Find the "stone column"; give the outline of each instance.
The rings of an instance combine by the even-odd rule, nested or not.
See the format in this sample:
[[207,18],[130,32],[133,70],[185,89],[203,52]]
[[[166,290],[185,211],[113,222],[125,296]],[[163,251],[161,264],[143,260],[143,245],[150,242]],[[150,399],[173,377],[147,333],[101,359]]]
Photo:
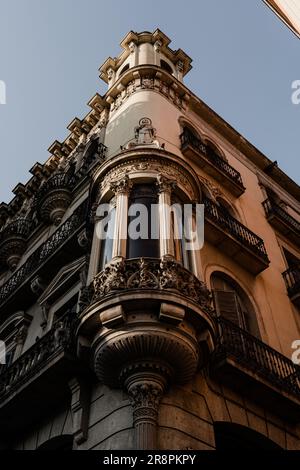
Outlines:
[[111,183],[110,188],[115,193],[116,197],[116,211],[115,222],[114,235],[112,255],[112,259],[121,257],[124,258],[126,257],[126,244],[127,238],[128,216],[128,202],[130,191],[132,187],[132,183],[127,175],[121,179],[117,181]]
[[159,374],[143,372],[145,373],[134,374],[127,379],[125,383],[133,409],[133,422],[135,430],[135,449],[140,450],[152,450],[157,449],[157,435],[158,413],[160,401],[166,386],[166,380]]
[[170,257],[174,258],[174,237],[171,220],[171,213],[170,209],[171,203],[171,196],[172,190],[175,186],[175,182],[166,178],[160,174],[157,179],[157,183],[159,195],[159,216],[160,238],[160,254],[161,258],[166,257]]

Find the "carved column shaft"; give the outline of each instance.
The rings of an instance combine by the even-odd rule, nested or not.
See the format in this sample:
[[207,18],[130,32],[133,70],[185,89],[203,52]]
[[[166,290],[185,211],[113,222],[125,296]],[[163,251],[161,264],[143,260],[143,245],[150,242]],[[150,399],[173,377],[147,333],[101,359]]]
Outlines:
[[116,195],[116,212],[114,234],[113,246],[112,253],[112,258],[119,257],[126,257],[126,241],[127,237],[128,215],[128,200],[130,191],[132,184],[127,175],[121,179],[116,182],[111,183],[111,188]]
[[161,258],[171,256],[169,257],[174,257],[174,237],[172,225],[171,220],[171,214],[170,210],[171,202],[171,193],[175,183],[162,176],[159,176],[157,182],[158,189],[159,193],[159,215],[160,237],[160,254]]
[[135,374],[129,377],[125,383],[131,402],[133,409],[133,422],[135,430],[135,449],[140,450],[150,450],[157,449],[157,435],[158,413],[160,401],[165,389],[166,381],[161,375],[144,372],[145,373]]

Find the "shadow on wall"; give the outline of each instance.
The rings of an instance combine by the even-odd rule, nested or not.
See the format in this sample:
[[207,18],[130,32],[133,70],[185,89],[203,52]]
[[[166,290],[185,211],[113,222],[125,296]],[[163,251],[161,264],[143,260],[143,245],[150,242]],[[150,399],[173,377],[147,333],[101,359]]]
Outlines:
[[214,428],[215,436],[216,450],[226,451],[235,450],[282,450],[282,448],[270,439],[258,432],[244,426],[238,424],[223,422],[214,422]]
[[41,451],[45,450],[49,451],[50,450],[59,450],[61,451],[72,450],[73,444],[73,436],[69,434],[67,435],[63,435],[54,437],[47,441],[37,448],[37,450]]

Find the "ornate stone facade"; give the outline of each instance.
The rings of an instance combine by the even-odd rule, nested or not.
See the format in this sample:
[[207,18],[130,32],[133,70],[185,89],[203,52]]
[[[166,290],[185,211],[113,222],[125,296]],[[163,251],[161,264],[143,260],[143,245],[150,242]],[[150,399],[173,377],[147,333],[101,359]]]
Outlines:
[[[63,143],[56,141],[49,148],[50,156],[44,164],[37,164],[31,169],[32,177],[25,185],[17,185],[12,202],[0,205],[0,338],[7,346],[7,367],[0,373],[0,446],[5,449],[32,448],[114,449],[205,450],[230,447],[234,441],[235,448],[300,448],[300,368],[291,359],[291,343],[298,335],[299,277],[297,266],[286,266],[288,259],[300,258],[297,234],[300,190],[283,172],[252,146],[183,85],[183,79],[191,67],[191,60],[181,49],[173,51],[165,34],[157,30],[152,32],[129,33],[122,42],[123,51],[118,58],[108,58],[100,69],[100,75],[109,86],[105,95],[95,94],[89,102],[90,112],[82,119],[76,118],[68,125],[69,134]],[[129,232],[131,209],[136,202],[156,206],[157,237],[131,239]],[[196,203],[204,205],[204,247],[196,246],[193,237],[196,220]],[[168,211],[175,202],[181,208],[188,203],[191,209],[185,238],[175,236],[183,217]],[[110,206],[109,214],[101,212],[102,203]],[[270,200],[270,190],[279,198]],[[111,237],[101,237],[106,228]]]

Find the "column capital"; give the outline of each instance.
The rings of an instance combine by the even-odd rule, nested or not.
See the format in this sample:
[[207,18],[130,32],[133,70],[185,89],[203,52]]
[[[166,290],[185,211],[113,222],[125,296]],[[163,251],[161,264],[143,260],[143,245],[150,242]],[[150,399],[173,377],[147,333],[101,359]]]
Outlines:
[[124,177],[116,181],[112,181],[110,184],[110,188],[114,193],[116,195],[123,194],[128,195],[133,185],[132,181],[129,179],[128,175],[125,175]]
[[156,183],[158,188],[158,192],[161,193],[167,193],[171,194],[172,190],[175,189],[176,185],[176,181],[168,178],[161,174],[160,173],[157,177],[157,181]]

